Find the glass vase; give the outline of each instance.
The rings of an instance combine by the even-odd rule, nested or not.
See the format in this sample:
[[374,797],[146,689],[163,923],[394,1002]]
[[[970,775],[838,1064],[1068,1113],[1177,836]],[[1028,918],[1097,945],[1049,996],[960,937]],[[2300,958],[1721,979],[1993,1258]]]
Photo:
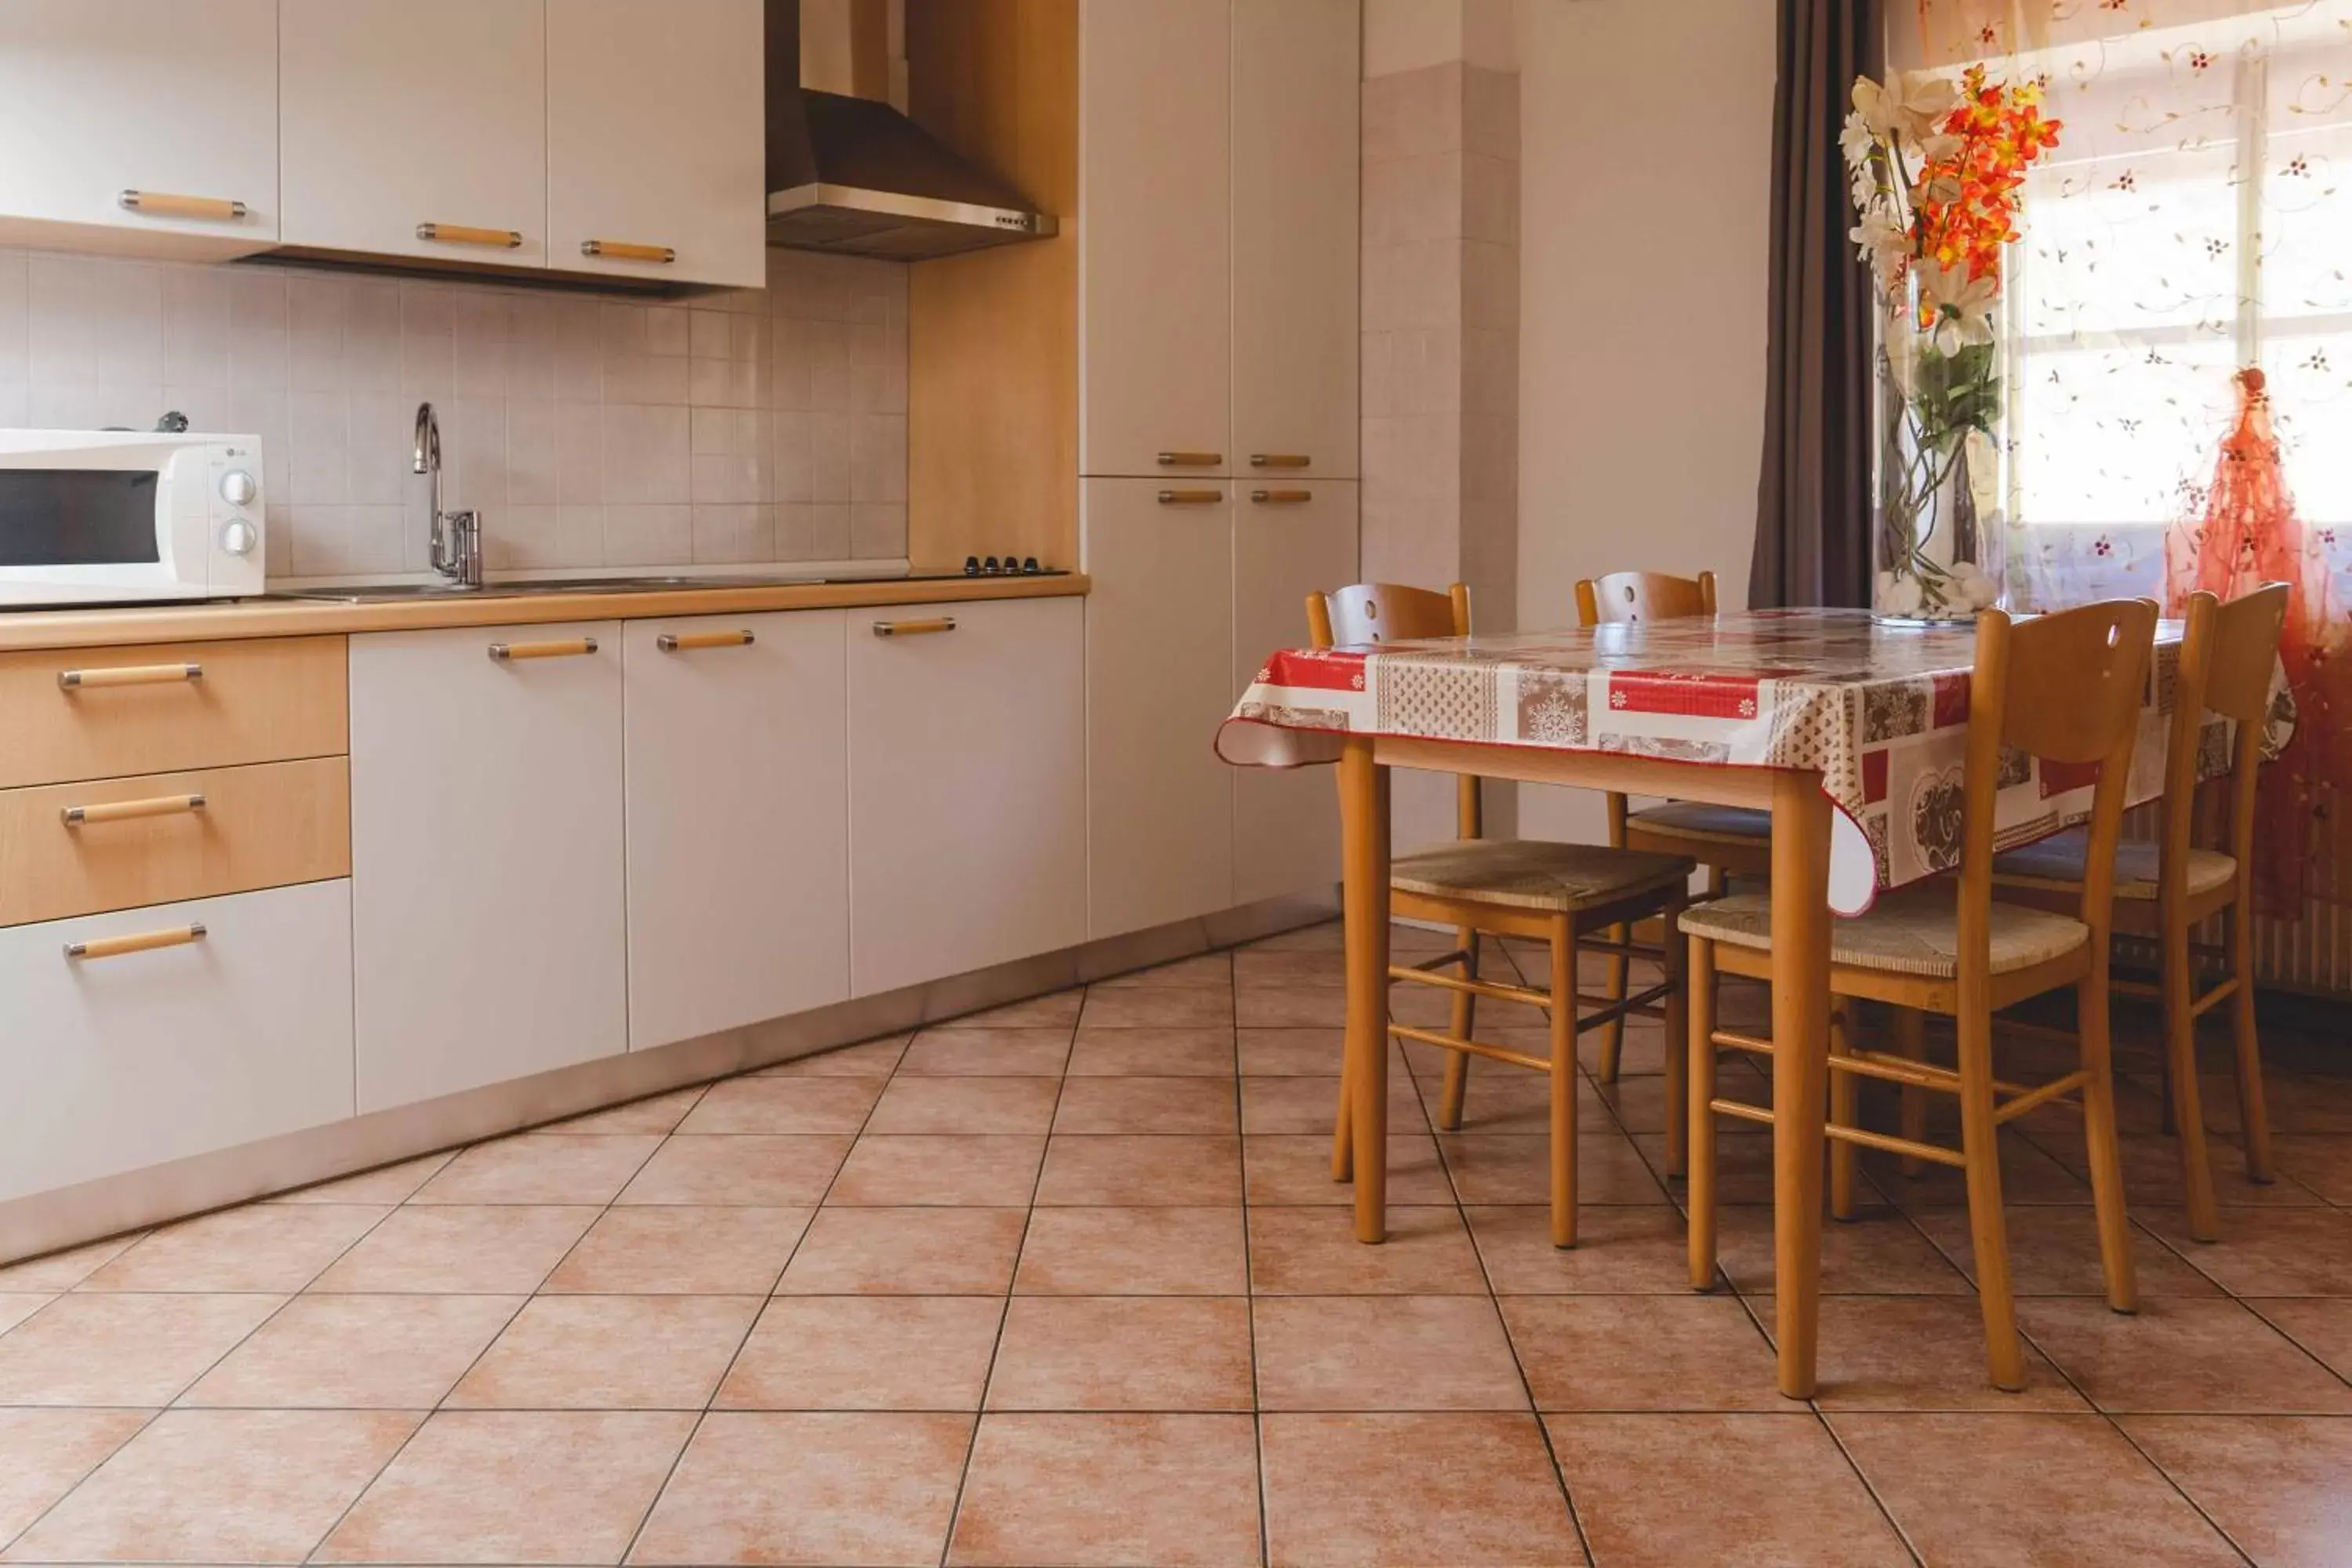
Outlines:
[[1990,435],[1999,416],[1998,351],[1991,343],[1939,345],[1928,334],[1889,324],[1879,355],[1873,608],[1879,619],[1906,624],[1966,623],[1980,609],[2003,606],[2007,592],[2002,532],[1990,502],[1999,454]]

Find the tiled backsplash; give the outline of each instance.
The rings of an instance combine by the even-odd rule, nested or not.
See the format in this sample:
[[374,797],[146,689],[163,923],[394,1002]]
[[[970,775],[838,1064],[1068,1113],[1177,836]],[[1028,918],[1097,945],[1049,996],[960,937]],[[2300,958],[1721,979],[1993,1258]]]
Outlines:
[[772,250],[769,288],[674,300],[502,287],[477,279],[412,279],[257,262],[201,266],[0,248],[0,426],[149,428],[167,408],[185,412],[194,429],[259,435],[264,444],[272,577],[422,573],[425,566],[425,481],[409,472],[415,405],[436,403],[445,444],[445,505],[481,510],[488,569],[674,566],[903,558],[906,545],[906,274],[902,264]]

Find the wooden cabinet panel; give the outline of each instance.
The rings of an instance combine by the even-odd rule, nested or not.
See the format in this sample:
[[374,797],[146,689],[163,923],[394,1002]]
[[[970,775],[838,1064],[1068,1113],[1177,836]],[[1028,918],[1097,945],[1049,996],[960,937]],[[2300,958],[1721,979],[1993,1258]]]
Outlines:
[[[602,622],[375,634],[353,637],[351,655],[353,933],[359,1110],[371,1111],[622,1052],[626,1047],[620,624]],[[497,660],[490,647],[576,646],[593,640],[594,654]]]
[[[1215,756],[1209,741],[1233,703],[1233,514],[1226,484],[1092,478],[1082,482],[1092,592],[1087,602],[1089,937],[1104,937],[1223,910],[1234,902],[1234,771]],[[1213,504],[1162,504],[1162,491],[1214,493]]]
[[838,611],[628,622],[625,641],[628,940],[630,1046],[638,1049],[835,1003],[849,995],[845,616]]

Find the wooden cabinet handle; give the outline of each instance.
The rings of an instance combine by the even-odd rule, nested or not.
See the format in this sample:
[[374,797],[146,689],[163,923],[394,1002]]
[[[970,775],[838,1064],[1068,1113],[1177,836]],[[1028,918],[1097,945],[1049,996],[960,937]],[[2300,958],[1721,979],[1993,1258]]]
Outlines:
[[594,655],[598,650],[598,644],[593,637],[527,643],[495,643],[488,646],[488,654],[492,660],[500,662]]
[[206,798],[201,792],[88,805],[69,805],[61,809],[62,821],[68,827],[178,814],[200,812],[206,806]]
[[580,247],[583,255],[589,258],[669,264],[676,260],[676,250],[670,247],[609,240],[589,239],[583,241]]
[[873,634],[878,637],[929,635],[951,632],[957,628],[957,622],[951,616],[932,618],[896,621],[877,621],[872,624]]
[[236,200],[168,193],[125,189],[118,194],[118,205],[125,210],[152,216],[225,221],[243,220],[249,215],[247,204]]
[[417,238],[428,242],[516,248],[523,244],[523,236],[520,231],[433,223],[419,223],[415,231]]
[[207,928],[203,922],[192,922],[186,926],[161,931],[66,943],[62,948],[68,960],[93,960],[184,945],[203,941],[207,936]]
[[1186,505],[1213,504],[1225,500],[1223,490],[1213,489],[1164,489],[1157,492],[1157,501],[1162,505]]
[[740,630],[677,634],[663,633],[656,636],[656,647],[666,653],[699,649],[753,646],[756,640],[754,632],[745,629]]
[[60,670],[58,677],[59,687],[67,690],[194,681],[203,678],[203,667],[196,662],[174,664]]
[[1312,460],[1308,455],[1293,454],[1257,453],[1252,455],[1250,461],[1253,468],[1303,468],[1310,466]]
[[1158,465],[1164,467],[1215,467],[1223,460],[1223,455],[1218,452],[1174,450],[1159,452],[1157,456]]
[[1292,505],[1308,502],[1313,499],[1313,491],[1302,489],[1257,489],[1250,492],[1250,500],[1256,504]]

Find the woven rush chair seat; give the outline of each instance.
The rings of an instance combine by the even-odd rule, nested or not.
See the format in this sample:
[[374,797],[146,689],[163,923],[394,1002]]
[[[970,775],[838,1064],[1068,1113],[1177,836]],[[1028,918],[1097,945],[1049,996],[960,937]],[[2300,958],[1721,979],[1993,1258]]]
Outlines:
[[1467,900],[1538,911],[1573,912],[1685,883],[1696,865],[1686,858],[1586,845],[1534,840],[1459,840],[1397,858],[1391,865],[1391,889],[1434,898]]
[[[1958,909],[1949,884],[1932,880],[1886,894],[1864,915],[1831,922],[1832,963],[1935,979],[1951,979],[1958,974]],[[1990,923],[1991,973],[2002,973],[2026,969],[2073,952],[2089,941],[2089,928],[2075,919],[2023,905],[1993,904]],[[1769,952],[1771,919],[1769,895],[1738,895],[1691,906],[1681,920],[1684,931],[1723,944]]]
[[[2083,882],[2089,842],[2085,831],[2077,827],[1996,857],[1992,864],[1996,882],[2071,889]],[[2154,841],[2125,841],[2116,846],[2115,898],[2152,902],[2160,897],[2161,847]],[[2219,851],[2190,847],[2185,860],[2187,890],[2194,897],[2230,886],[2238,874],[2235,858]]]
[[1700,844],[1751,847],[1769,840],[1770,818],[1767,811],[1690,802],[1674,802],[1630,814],[1627,819],[1627,828],[1654,837],[1685,838]]

